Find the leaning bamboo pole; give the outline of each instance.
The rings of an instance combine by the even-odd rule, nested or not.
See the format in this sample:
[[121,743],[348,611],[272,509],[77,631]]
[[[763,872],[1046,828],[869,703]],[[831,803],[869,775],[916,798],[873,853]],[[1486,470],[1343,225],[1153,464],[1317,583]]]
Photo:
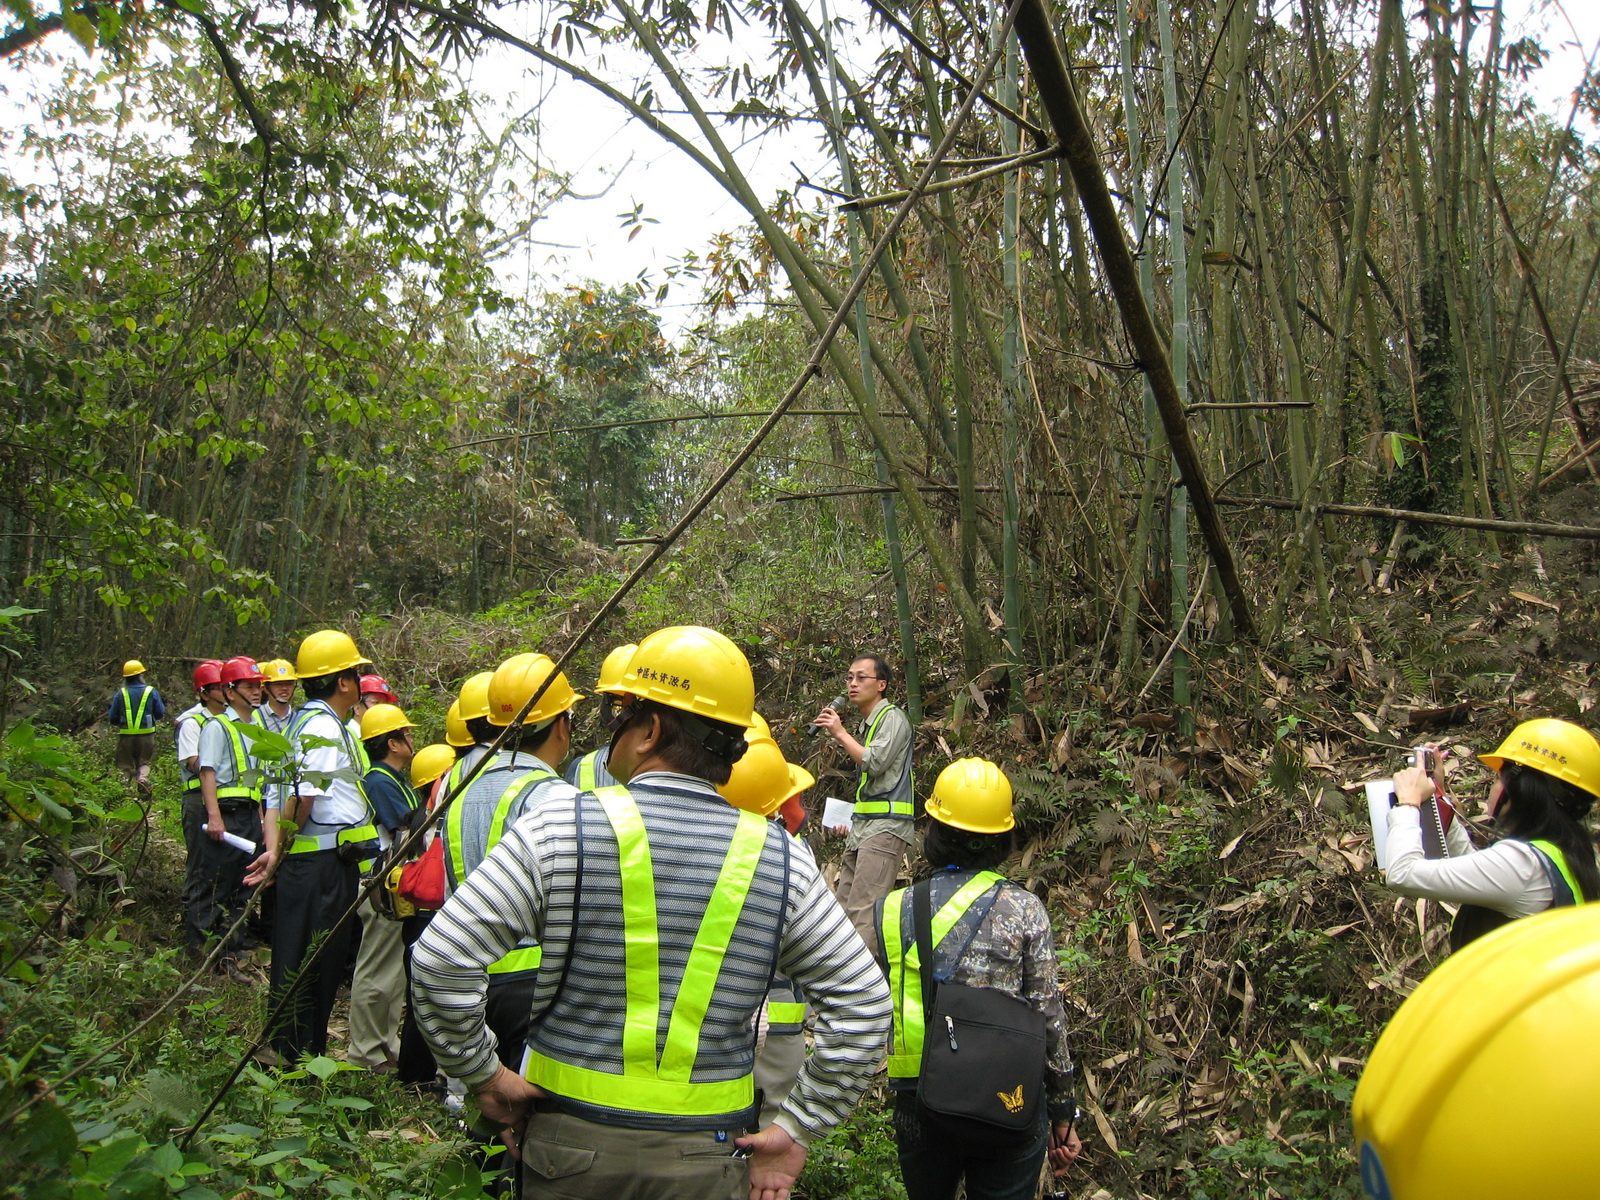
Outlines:
[[[1180,401],[1187,405],[1190,332],[1187,254],[1184,227],[1185,202],[1182,158],[1179,141],[1179,112],[1170,0],[1157,0],[1157,15],[1162,63],[1164,115],[1167,149],[1167,178],[1173,321],[1172,353],[1174,374]],[[1188,504],[1184,489],[1173,488],[1169,514],[1169,535],[1171,575],[1170,610],[1173,626],[1181,631],[1191,610],[1189,596]],[[1187,648],[1179,646],[1176,638],[1171,656],[1173,709],[1180,735],[1191,736],[1194,731],[1190,682],[1190,657]]]
[[1139,286],[1137,273],[1094,143],[1042,0],[1021,0],[1015,27],[1044,108],[1063,147],[1063,157],[1071,170],[1099,252],[1102,271],[1119,309],[1126,334],[1153,389],[1164,428],[1196,518],[1233,613],[1236,630],[1243,637],[1254,637],[1256,627],[1251,605],[1243,589],[1231,549],[1186,418],[1162,338]]

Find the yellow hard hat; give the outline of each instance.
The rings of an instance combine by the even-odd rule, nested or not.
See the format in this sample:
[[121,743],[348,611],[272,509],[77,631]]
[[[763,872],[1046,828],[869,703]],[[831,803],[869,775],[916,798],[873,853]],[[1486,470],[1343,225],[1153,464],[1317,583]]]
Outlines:
[[146,669],[140,660],[128,660],[123,664],[122,671],[122,676],[126,678],[145,673]]
[[1600,797],[1600,744],[1592,734],[1578,725],[1560,719],[1542,718],[1524,722],[1516,727],[1493,753],[1478,756],[1481,762],[1498,772],[1506,760],[1517,763],[1571,783],[1589,794]]
[[753,729],[746,734],[747,746],[745,752],[733,765],[728,783],[718,786],[719,793],[735,807],[765,817],[770,816],[790,797],[811,786],[816,781],[804,768],[788,763],[776,742],[769,736],[756,735]]
[[677,626],[655,631],[639,643],[621,680],[607,692],[631,695],[741,728],[751,727],[754,703],[754,682],[748,660],[733,642],[717,631],[697,626]]
[[296,674],[294,666],[284,659],[274,659],[259,664],[259,668],[268,683],[295,682]]
[[446,717],[446,742],[450,747],[463,748],[474,745],[474,739],[460,713],[460,704],[458,700],[452,702]]
[[629,643],[613,649],[603,661],[596,687],[597,692],[611,691],[621,680],[637,648],[636,644]]
[[395,704],[381,703],[372,706],[365,711],[360,720],[360,737],[364,741],[403,729],[415,728],[402,709]]
[[[495,670],[488,686],[489,722],[498,727],[509,726],[555,669],[554,661],[542,653],[525,653],[510,657]],[[564,673],[556,672],[555,677],[523,720],[524,725],[537,725],[552,719],[569,710],[584,697],[574,692]]]
[[413,788],[420,789],[431,783],[447,772],[457,760],[455,750],[448,744],[434,743],[416,752],[410,764],[410,777]]
[[770,725],[759,713],[753,711],[751,714],[752,722],[747,733],[748,738],[753,741],[758,737],[772,737]]
[[1577,1197],[1590,1193],[1600,1169],[1600,1141],[1583,1133],[1588,1116],[1600,1105],[1600,1074],[1590,1068],[1600,1054],[1600,904],[1554,910],[1513,922],[1452,955],[1417,987],[1384,1030],[1369,1058],[1352,1102],[1361,1180],[1366,1197],[1399,1200],[1492,1200],[1539,1196]]
[[332,630],[324,630],[312,634],[303,640],[298,651],[296,665],[296,677],[302,680],[319,678],[364,665],[370,665],[370,660],[361,655],[352,638],[343,632]]
[[926,812],[945,825],[973,833],[994,834],[1011,830],[1015,824],[1012,808],[1013,789],[1004,772],[992,762],[978,758],[967,758],[954,761],[942,770],[925,805]]
[[463,684],[458,697],[458,714],[463,721],[467,721],[487,717],[490,711],[488,688],[494,672],[480,672],[468,678]]

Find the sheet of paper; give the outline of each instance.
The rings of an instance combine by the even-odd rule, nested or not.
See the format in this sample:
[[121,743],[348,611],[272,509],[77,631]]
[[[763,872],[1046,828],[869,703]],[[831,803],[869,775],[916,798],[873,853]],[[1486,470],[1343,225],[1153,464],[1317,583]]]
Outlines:
[[853,826],[854,806],[853,802],[829,796],[825,801],[822,822],[825,828],[849,827]]
[[240,851],[253,855],[257,854],[257,844],[240,836],[224,830],[222,840],[227,844]]
[[1380,870],[1387,871],[1387,827],[1390,802],[1394,792],[1394,783],[1392,779],[1366,781],[1365,787],[1372,833],[1375,861]]

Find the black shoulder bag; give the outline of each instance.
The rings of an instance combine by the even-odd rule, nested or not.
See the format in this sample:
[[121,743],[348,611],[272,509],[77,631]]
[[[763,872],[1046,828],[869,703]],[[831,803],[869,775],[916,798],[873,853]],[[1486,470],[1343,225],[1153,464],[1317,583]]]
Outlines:
[[936,981],[929,880],[912,887],[913,920],[919,957],[925,1024],[918,1092],[919,1102],[935,1117],[935,1123],[966,1142],[999,1146],[1028,1140],[1036,1133],[1043,1096],[1046,1058],[1045,1017],[1032,1006],[999,990]]

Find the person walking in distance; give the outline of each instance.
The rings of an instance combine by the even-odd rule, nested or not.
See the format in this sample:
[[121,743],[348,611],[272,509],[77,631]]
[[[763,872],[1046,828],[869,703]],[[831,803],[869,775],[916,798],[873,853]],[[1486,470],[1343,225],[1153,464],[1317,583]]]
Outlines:
[[[795,854],[783,828],[727,804],[717,792],[745,750],[755,691],[748,661],[727,637],[702,627],[671,627],[643,639],[615,692],[625,711],[611,742],[608,768],[622,785],[545,799],[514,825],[448,900],[415,947],[413,994],[421,1026],[444,1070],[474,1090],[483,1116],[505,1124],[521,1152],[523,1197],[678,1200],[785,1196],[804,1163],[807,1145],[843,1120],[870,1080],[888,1030],[889,999],[885,980],[807,856]],[[774,1124],[749,1134],[759,1106],[753,1079],[754,1021],[775,969],[802,986],[817,1013],[814,1049]],[[536,935],[542,950],[522,1072],[501,1062],[483,1017],[488,964]]]
[[[854,815],[835,888],[838,897],[865,944],[874,945],[873,906],[892,890],[906,852],[913,840],[915,809],[911,769],[914,734],[905,712],[884,697],[891,681],[891,670],[883,658],[869,653],[853,659],[846,675],[847,696],[860,715],[859,739],[848,730],[841,715],[831,707],[823,709],[812,722],[834,738],[857,766]],[[847,831],[833,829],[834,836]]]
[[145,681],[145,667],[139,660],[131,659],[122,665],[123,683],[112,696],[106,716],[117,733],[115,761],[118,768],[142,793],[148,793],[150,763],[154,753],[154,735],[157,722],[167,716],[160,692]]

